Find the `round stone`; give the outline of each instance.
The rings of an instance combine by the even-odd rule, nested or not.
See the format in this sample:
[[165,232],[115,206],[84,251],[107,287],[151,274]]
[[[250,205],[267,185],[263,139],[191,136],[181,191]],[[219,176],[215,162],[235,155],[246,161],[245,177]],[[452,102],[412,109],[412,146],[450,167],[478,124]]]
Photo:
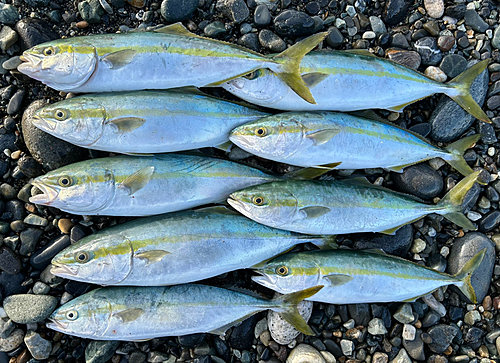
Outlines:
[[402,173],[392,173],[391,176],[396,186],[400,191],[411,194],[423,199],[430,199],[439,195],[443,189],[444,184],[442,178],[437,171],[436,171],[427,164],[421,163],[422,164],[413,165],[405,168]]
[[434,66],[430,66],[425,69],[424,74],[428,77],[436,81],[437,82],[444,83],[447,79],[447,75],[438,67]]
[[467,60],[463,56],[456,54],[447,54],[443,59],[440,65],[440,67],[449,78],[454,78],[463,72],[467,69]]
[[294,348],[290,353],[285,363],[303,363],[307,362],[322,363],[326,363],[324,358],[317,349],[309,345],[305,344],[300,344]]
[[259,32],[259,36],[258,36],[260,44],[265,48],[273,52],[278,53],[284,51],[286,48],[286,43],[277,35],[268,29],[264,29]]
[[303,12],[292,10],[285,10],[278,15],[274,20],[275,31],[282,36],[295,36],[312,34],[314,30],[315,23],[313,18]]
[[426,10],[428,15],[433,18],[437,19],[442,17],[444,13],[444,1],[442,0],[424,0],[424,6]]
[[49,316],[53,312],[57,305],[58,301],[55,297],[47,295],[20,294],[18,295],[12,295],[4,299],[3,306],[7,314],[11,320],[17,323],[24,324],[41,322]]
[[271,21],[271,15],[267,6],[263,4],[259,4],[256,8],[254,12],[254,23],[258,26],[264,26],[268,25]]
[[7,338],[0,338],[0,352],[8,352],[13,350],[20,346],[23,342],[24,334],[23,330],[19,329],[15,329]]
[[163,0],[161,7],[161,14],[166,21],[172,23],[181,21],[190,18],[197,8],[199,3],[199,0]]
[[372,334],[373,335],[383,335],[387,333],[387,330],[382,319],[378,318],[371,319],[368,325],[368,333]]

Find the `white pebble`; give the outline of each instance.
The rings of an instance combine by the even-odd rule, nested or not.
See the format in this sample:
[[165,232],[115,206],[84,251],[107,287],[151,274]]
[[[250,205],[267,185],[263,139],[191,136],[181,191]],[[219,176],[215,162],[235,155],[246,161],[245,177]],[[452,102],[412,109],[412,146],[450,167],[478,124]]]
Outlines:
[[342,353],[347,356],[351,356],[354,351],[355,347],[353,342],[349,340],[345,339],[342,339],[340,342]]
[[446,164],[446,162],[440,158],[434,158],[429,161],[429,165],[435,170],[439,170],[440,168]]
[[446,81],[447,77],[445,73],[438,67],[434,66],[430,66],[425,69],[425,70],[424,74],[428,77],[436,81],[441,83]]
[[432,227],[431,226],[428,230],[427,235],[431,237],[435,237],[437,234],[436,230]]
[[489,147],[487,151],[487,154],[492,157],[494,156],[495,152],[495,148],[493,147]]
[[318,350],[311,346],[306,344],[300,344],[295,348],[291,351],[285,363],[326,363],[325,360]]
[[[268,324],[268,328],[273,340],[282,345],[288,345],[301,333],[295,329],[292,325],[282,318],[278,313],[273,311],[269,311],[267,316]],[[300,302],[297,307],[299,311],[299,313],[307,323],[312,313],[313,303],[310,301],[303,300],[305,301]],[[275,298],[281,294],[275,293]]]
[[426,242],[423,240],[419,238],[418,238],[414,240],[412,245],[411,248],[411,252],[417,254],[423,251],[426,247]]
[[0,307],[0,318],[7,318],[8,316],[5,311],[3,307]]
[[440,253],[443,257],[447,258],[450,252],[450,250],[448,246],[443,246],[440,251]]
[[364,31],[362,38],[365,39],[370,40],[375,38],[376,36],[375,32],[371,31],[366,31],[365,33]]
[[354,328],[355,324],[355,323],[354,319],[350,319],[345,323],[343,325],[344,327],[349,330],[350,329]]
[[320,353],[323,357],[325,359],[326,363],[336,363],[336,359],[334,355],[331,353],[327,351],[320,351]]
[[480,213],[473,211],[469,211],[467,214],[468,219],[470,219],[472,221],[476,221],[482,218],[482,215]]
[[416,335],[416,328],[412,325],[408,324],[404,324],[402,335],[403,339],[404,339],[408,341],[412,341],[415,339]]

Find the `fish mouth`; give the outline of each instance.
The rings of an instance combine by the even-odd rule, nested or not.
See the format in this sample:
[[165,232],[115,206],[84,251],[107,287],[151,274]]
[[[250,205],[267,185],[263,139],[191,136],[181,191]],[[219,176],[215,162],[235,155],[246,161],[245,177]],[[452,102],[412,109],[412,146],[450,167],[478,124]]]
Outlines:
[[48,318],[49,322],[45,324],[47,325],[45,326],[47,327],[54,330],[59,331],[64,333],[68,327],[69,325],[68,323],[64,323],[57,320],[57,319],[50,317]]
[[242,133],[236,132],[233,131],[229,136],[229,140],[236,145],[242,148],[247,150],[252,148],[252,144],[251,142],[252,138],[247,136]]
[[228,204],[238,211],[242,213],[245,209],[245,207],[244,203],[236,199],[231,195],[230,195],[227,200]]
[[39,189],[43,193],[35,195],[29,198],[29,200],[31,203],[48,205],[54,201],[58,197],[58,193],[56,189],[52,187],[46,185],[42,182],[38,181],[33,181],[31,184]]
[[76,276],[77,274],[77,270],[72,268],[69,266],[52,262],[52,264],[50,272],[55,275],[58,276],[62,277],[71,276]]
[[34,115],[31,120],[33,125],[40,129],[44,131],[54,131],[57,125],[58,124],[54,121],[48,120],[41,117],[37,115]]
[[253,281],[261,285],[275,290],[277,282],[277,277],[268,275],[260,271],[254,271],[259,274],[261,275],[259,276],[253,276],[251,277],[252,281]]
[[41,69],[42,59],[36,55],[28,54],[24,53],[26,54],[24,54],[20,56],[20,60],[24,62],[18,66],[18,71],[25,74],[31,74],[37,72]]

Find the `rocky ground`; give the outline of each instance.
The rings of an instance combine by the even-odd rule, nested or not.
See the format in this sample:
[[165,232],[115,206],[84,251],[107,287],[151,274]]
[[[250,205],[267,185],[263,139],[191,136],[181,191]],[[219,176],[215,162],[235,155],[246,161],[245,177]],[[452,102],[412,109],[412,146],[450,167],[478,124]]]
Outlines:
[[[160,3],[146,0],[87,0],[79,2],[60,0],[7,0],[0,4],[0,65],[0,110],[3,122],[0,128],[0,228],[0,299],[4,300],[0,313],[0,362],[23,363],[44,360],[58,362],[127,363],[193,361],[199,363],[248,362],[373,362],[486,363],[500,360],[500,267],[497,254],[500,249],[500,181],[498,177],[500,146],[497,136],[500,126],[500,52],[499,4],[493,1],[437,0],[414,1],[408,0],[319,0],[310,2],[290,0],[164,0]],[[308,34],[329,29],[331,33],[322,45],[324,49],[368,49],[375,54],[409,66],[441,81],[450,80],[478,60],[492,58],[489,68],[474,82],[473,95],[494,122],[490,125],[478,122],[445,96],[434,96],[408,107],[403,114],[379,111],[382,116],[427,137],[440,147],[462,136],[480,132],[483,138],[466,153],[466,160],[490,182],[485,186],[475,185],[464,206],[467,216],[478,225],[478,232],[463,232],[439,216],[432,215],[400,230],[393,236],[370,234],[350,235],[339,238],[339,244],[359,249],[377,248],[442,271],[456,273],[472,255],[485,247],[489,251],[473,281],[481,304],[467,304],[455,288],[440,289],[430,298],[411,303],[341,305],[305,304],[304,314],[312,314],[309,323],[317,333],[314,337],[296,336],[273,314],[261,313],[229,330],[224,338],[206,334],[156,339],[146,342],[93,342],[56,333],[45,328],[44,319],[59,305],[93,288],[86,284],[63,280],[52,275],[47,266],[57,252],[86,235],[127,219],[73,216],[51,208],[41,208],[29,203],[30,179],[52,169],[82,159],[108,155],[73,147],[30,126],[30,114],[48,100],[55,101],[66,97],[15,72],[17,58],[23,50],[47,40],[86,34],[120,31],[181,21],[194,33],[237,43],[264,53],[279,52]],[[460,176],[439,159],[407,168],[401,175],[377,169],[361,171],[373,182],[434,202],[455,185]],[[271,296],[271,292],[250,282],[250,271],[237,271],[205,282],[221,286],[245,287]],[[288,171],[288,166],[263,161],[235,148],[231,153],[219,155],[260,165],[278,173]],[[228,97],[222,90],[210,90],[216,95]],[[340,171],[331,174],[341,176],[349,173]],[[296,249],[313,248],[307,245]]]

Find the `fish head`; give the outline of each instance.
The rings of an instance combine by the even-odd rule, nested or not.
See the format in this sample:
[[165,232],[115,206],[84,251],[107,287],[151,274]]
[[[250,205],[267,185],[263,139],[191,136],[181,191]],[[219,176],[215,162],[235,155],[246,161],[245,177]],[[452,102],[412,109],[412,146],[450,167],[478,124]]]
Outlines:
[[32,123],[38,128],[54,136],[74,144],[81,146],[90,146],[96,142],[102,135],[104,131],[104,125],[106,118],[106,111],[104,107],[97,102],[92,97],[83,96],[68,99],[54,104],[48,105],[36,111],[32,119]]
[[297,118],[295,113],[284,114],[266,117],[240,126],[232,130],[229,137],[230,141],[245,150],[260,156],[269,158],[278,157],[285,159],[293,155],[299,150],[304,139],[305,131],[304,127]]
[[72,300],[55,310],[48,319],[47,327],[65,334],[89,338],[97,338],[103,335],[109,327],[113,311],[112,307],[105,297],[97,296],[98,290],[93,291]]
[[271,105],[279,101],[287,95],[291,89],[273,72],[267,69],[259,69],[246,75],[229,81],[221,85],[224,89],[238,97],[251,103],[257,104],[262,106]]
[[52,265],[51,272],[57,276],[83,282],[105,285],[115,285],[121,282],[130,274],[132,267],[133,249],[130,241],[119,234],[100,232],[84,238],[75,244],[58,253],[51,261]]
[[33,47],[25,51],[21,57],[22,62],[18,67],[19,72],[42,82],[50,87],[58,90],[69,91],[83,85],[90,77],[96,68],[98,59],[95,47],[88,44],[82,43],[74,38],[70,38],[48,42]]
[[290,192],[282,182],[273,182],[250,187],[230,194],[227,202],[239,212],[249,218],[262,224],[277,228],[294,220],[298,210],[298,202],[294,195]]
[[318,267],[306,258],[300,253],[290,253],[275,258],[269,261],[263,266],[255,270],[261,276],[252,276],[252,280],[264,286],[281,293],[290,293],[310,287],[317,286],[321,277],[318,273]]
[[112,172],[96,163],[80,162],[57,169],[35,179],[30,183],[37,188],[42,193],[30,197],[30,202],[53,207],[70,212],[82,214],[90,214],[97,211],[112,200],[115,190],[115,180]]

